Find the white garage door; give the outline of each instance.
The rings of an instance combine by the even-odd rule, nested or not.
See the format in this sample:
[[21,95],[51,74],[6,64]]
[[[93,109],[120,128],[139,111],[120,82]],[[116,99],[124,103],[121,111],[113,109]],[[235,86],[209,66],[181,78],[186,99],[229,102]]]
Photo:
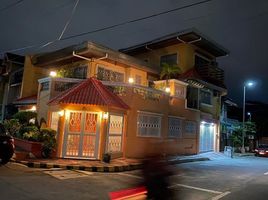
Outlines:
[[212,125],[208,123],[204,124],[201,124],[200,129],[199,151],[202,152],[214,151],[214,138],[215,132],[214,125]]

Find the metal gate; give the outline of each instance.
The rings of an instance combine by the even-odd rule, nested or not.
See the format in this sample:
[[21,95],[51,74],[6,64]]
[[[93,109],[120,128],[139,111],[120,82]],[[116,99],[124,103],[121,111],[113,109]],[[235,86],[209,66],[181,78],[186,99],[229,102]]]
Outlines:
[[67,115],[65,131],[64,143],[63,156],[65,157],[88,158],[97,158],[98,154],[99,129],[99,118],[98,113],[93,112],[75,111],[70,111]]
[[202,152],[214,151],[214,139],[215,131],[214,125],[212,125],[208,123],[204,124],[201,124],[200,129],[199,147],[199,151]]

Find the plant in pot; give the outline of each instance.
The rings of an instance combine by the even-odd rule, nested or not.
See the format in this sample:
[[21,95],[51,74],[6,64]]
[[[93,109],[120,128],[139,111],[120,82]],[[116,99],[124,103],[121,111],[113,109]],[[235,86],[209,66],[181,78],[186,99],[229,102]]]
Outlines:
[[111,157],[111,153],[105,153],[103,156],[103,162],[108,163],[110,163]]

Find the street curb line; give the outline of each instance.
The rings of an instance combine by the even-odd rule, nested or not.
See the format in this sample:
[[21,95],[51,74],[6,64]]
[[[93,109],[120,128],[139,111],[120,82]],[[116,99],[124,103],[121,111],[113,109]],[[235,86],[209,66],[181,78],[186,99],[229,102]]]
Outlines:
[[[55,168],[61,168],[67,170],[78,170],[94,172],[112,173],[119,172],[130,171],[135,170],[142,169],[143,165],[144,164],[138,163],[137,163],[126,165],[105,166],[89,166],[73,165],[69,165],[50,163],[39,162],[25,161],[15,160],[11,162],[14,162],[19,163],[27,166],[31,168],[42,168],[46,169]],[[168,161],[169,164],[178,164],[191,162],[202,161],[207,161],[211,159],[207,158],[194,158],[196,159],[192,159],[174,160]]]

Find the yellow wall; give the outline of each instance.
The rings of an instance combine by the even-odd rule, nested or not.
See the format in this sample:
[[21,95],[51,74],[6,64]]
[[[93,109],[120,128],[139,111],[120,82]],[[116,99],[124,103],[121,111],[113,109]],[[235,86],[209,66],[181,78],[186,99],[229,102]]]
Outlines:
[[[120,96],[131,108],[128,112],[127,118],[128,122],[126,129],[127,129],[126,142],[126,151],[125,153],[126,157],[131,157],[140,158],[152,153],[155,151],[155,144],[158,143],[165,144],[165,148],[163,153],[172,154],[196,154],[198,151],[198,147],[197,140],[199,131],[200,111],[195,111],[189,110],[185,108],[185,99],[181,99],[173,97],[169,97],[168,95],[162,95],[159,100],[154,100],[144,99],[141,95],[134,92],[130,89],[128,89],[126,95]],[[137,121],[138,111],[142,111],[161,114],[162,116],[161,133],[161,137],[145,137],[137,136]],[[195,135],[186,135],[184,132],[182,138],[168,138],[168,116],[175,116],[179,117],[196,122],[197,131]]]
[[195,60],[195,54],[196,50],[203,53],[207,55],[213,59],[215,59],[215,57],[204,50],[197,47],[193,45],[189,44],[179,43],[181,44],[174,45],[159,49],[157,49],[136,55],[134,56],[141,59],[142,60],[148,60],[148,63],[152,65],[153,66],[160,66],[160,57],[165,55],[177,53],[178,55],[178,65],[181,69],[183,73],[190,69],[194,66]]
[[34,66],[32,65],[31,61],[30,56],[26,56],[25,59],[24,69],[22,82],[20,98],[21,98],[29,96],[36,95],[38,91],[38,79],[40,79],[48,76],[48,70]]

